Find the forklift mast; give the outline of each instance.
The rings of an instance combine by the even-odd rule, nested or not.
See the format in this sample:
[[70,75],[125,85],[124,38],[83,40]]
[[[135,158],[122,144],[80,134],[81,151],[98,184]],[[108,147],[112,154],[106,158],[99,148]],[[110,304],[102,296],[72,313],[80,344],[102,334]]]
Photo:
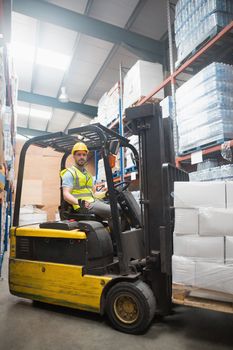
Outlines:
[[148,104],[137,107],[126,109],[126,122],[130,122],[133,133],[139,136],[139,147],[141,183],[141,203],[143,206],[143,223],[145,239],[146,261],[146,266],[144,270],[144,275],[147,282],[150,283],[157,300],[157,309],[162,314],[169,314],[171,309],[172,291],[172,275],[171,262],[173,250],[172,238],[173,226],[173,199],[172,194],[174,181],[188,181],[188,174],[176,168],[174,164],[174,151],[171,128],[171,120],[167,119],[165,123],[161,116],[161,110],[159,104]]

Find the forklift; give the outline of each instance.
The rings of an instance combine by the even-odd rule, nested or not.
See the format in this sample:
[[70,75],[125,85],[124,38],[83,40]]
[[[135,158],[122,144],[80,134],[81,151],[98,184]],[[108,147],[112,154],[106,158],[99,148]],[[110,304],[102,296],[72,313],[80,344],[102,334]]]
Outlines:
[[[25,142],[20,155],[13,223],[10,234],[9,285],[10,292],[14,295],[36,301],[89,311],[106,315],[114,328],[125,333],[138,334],[145,332],[156,315],[169,315],[172,310],[172,271],[171,260],[173,251],[172,238],[174,219],[172,194],[174,181],[188,181],[188,174],[175,167],[174,161],[171,120],[162,119],[159,104],[147,104],[142,106],[126,109],[126,122],[132,133],[139,136],[139,152],[130,144],[129,140],[100,124],[93,124],[71,129],[66,133],[61,132],[35,137]],[[37,225],[19,226],[20,205],[26,152],[30,145],[41,147],[50,147],[63,154],[61,161],[61,170],[66,167],[66,162],[74,144],[79,141],[85,142],[90,151],[98,151],[102,154],[105,168],[107,187],[107,196],[111,209],[112,227],[95,215],[81,210],[75,211],[70,210],[64,201],[61,190],[61,202],[59,206],[61,221],[47,222]],[[129,182],[114,183],[108,157],[120,147],[128,148],[132,151],[137,164],[140,183],[140,206],[129,190]],[[120,213],[127,219],[126,229],[121,227]]]

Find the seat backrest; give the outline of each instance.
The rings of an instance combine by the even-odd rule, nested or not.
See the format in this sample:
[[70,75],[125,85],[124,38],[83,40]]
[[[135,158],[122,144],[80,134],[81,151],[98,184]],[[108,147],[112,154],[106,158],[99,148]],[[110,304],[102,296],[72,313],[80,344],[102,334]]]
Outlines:
[[141,210],[140,206],[130,191],[124,191],[118,194],[118,201],[125,215],[130,223],[131,227],[133,227],[137,228],[142,227],[141,214]]

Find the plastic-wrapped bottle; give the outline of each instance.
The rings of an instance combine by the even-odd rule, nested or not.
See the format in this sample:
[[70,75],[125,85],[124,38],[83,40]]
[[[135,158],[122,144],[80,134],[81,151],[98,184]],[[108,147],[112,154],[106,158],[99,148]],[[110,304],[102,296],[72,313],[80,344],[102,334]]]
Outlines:
[[231,0],[179,0],[176,5],[175,18],[175,40],[178,53],[178,62],[182,61],[188,54],[196,48],[199,44],[210,36],[214,28],[226,26],[233,18],[233,1]]

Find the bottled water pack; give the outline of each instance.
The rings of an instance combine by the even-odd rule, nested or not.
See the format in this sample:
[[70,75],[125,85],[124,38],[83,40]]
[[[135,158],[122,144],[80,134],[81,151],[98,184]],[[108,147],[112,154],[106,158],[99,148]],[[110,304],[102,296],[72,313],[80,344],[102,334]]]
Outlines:
[[219,27],[224,27],[233,20],[233,0],[179,0],[176,5],[175,24],[175,40],[178,53],[178,64],[211,34],[214,28]]
[[179,152],[181,153],[217,141],[225,140],[233,138],[233,66],[215,62],[206,67],[178,89],[176,93],[176,105],[177,119],[179,138]]

